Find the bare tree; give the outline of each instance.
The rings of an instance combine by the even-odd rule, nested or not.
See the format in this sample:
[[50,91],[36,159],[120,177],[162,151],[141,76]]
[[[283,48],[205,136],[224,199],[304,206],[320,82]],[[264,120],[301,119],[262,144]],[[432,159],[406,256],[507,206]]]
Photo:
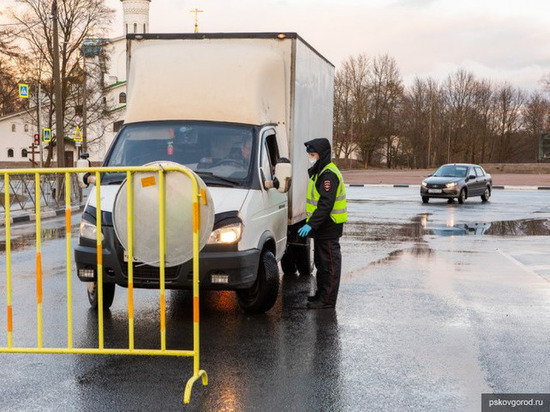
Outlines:
[[414,81],[410,89],[405,93],[404,102],[402,113],[402,129],[401,133],[403,141],[407,142],[407,150],[409,159],[408,166],[424,168],[432,166],[437,156],[438,151],[443,151],[444,147],[440,148],[438,143],[440,134],[442,113],[441,114],[442,102],[440,88],[436,81],[430,78],[424,80],[417,77]]
[[352,132],[353,130],[352,126],[353,106],[349,77],[345,71],[338,71],[335,76],[334,105],[334,121],[333,148],[337,158],[351,159],[356,146]]
[[[62,91],[62,109],[64,125],[68,125],[76,113],[74,97],[74,85],[79,79],[73,75],[79,63],[79,51],[85,38],[102,36],[106,34],[112,20],[114,11],[106,6],[104,0],[66,0],[58,2],[58,14],[60,54],[60,72]],[[49,110],[44,123],[50,127],[54,126],[54,115],[57,103],[53,97],[53,84],[54,80],[53,61],[54,56],[51,17],[51,0],[18,0],[23,9],[13,10],[9,12],[11,20],[21,25],[25,29],[20,31],[19,41],[25,53],[20,53],[20,57],[27,63],[22,67],[26,70],[31,81],[36,84],[41,83],[46,106]],[[46,165],[50,164],[54,147],[59,136],[54,136],[48,148],[48,153]],[[103,113],[104,109],[97,107],[92,111]],[[69,136],[63,136],[66,140]]]
[[473,74],[461,69],[454,74],[449,76],[445,84],[444,90],[445,102],[447,130],[447,162],[454,161],[464,161],[464,152],[468,143],[467,134],[469,117],[473,110],[475,80]]
[[526,104],[523,117],[523,123],[528,139],[528,151],[530,154],[530,161],[539,162],[539,142],[542,135],[550,132],[550,101],[543,96],[541,92],[533,92],[529,98]]
[[17,71],[19,61],[18,56],[19,50],[15,41],[19,31],[17,25],[7,24],[0,27],[0,116],[3,116],[24,110],[24,102],[18,97],[18,83],[22,78]]
[[[470,72],[461,69],[450,75],[441,85],[432,79],[416,78],[410,88],[403,87],[395,61],[387,55],[374,58],[361,55],[348,58],[336,75],[334,119],[335,131],[335,152],[341,157],[348,158],[357,153],[367,165],[381,165],[385,161],[387,167],[432,167],[447,162],[469,162],[476,163],[499,162],[536,162],[540,135],[550,131],[550,101],[539,91],[527,98],[526,93],[507,84],[495,85],[488,80],[479,80]],[[550,74],[545,82],[550,92]]]
[[367,85],[367,77],[369,68],[369,60],[367,56],[363,54],[356,57],[351,57],[343,63],[342,69],[337,72],[335,88],[335,131],[336,150],[343,155],[351,157],[352,153],[358,153],[363,160],[366,161],[365,150],[365,137],[367,132],[368,112],[368,108],[366,102],[368,90]]
[[521,149],[518,138],[520,134],[521,122],[521,113],[523,105],[525,102],[525,94],[519,89],[514,89],[510,84],[503,84],[495,93],[493,101],[493,127],[494,133],[493,140],[493,148],[494,160],[500,163],[510,161]]
[[398,133],[397,122],[399,117],[398,114],[403,95],[403,88],[398,67],[394,59],[387,55],[374,58],[369,73],[369,106],[371,113],[368,130],[367,134],[372,142],[384,142],[385,150],[385,156],[387,167],[391,168],[395,156],[398,152],[399,140],[396,138]]
[[474,116],[471,130],[472,136],[471,135],[470,158],[471,163],[485,163],[491,156],[490,150],[491,132],[490,126],[491,108],[491,100],[493,96],[493,90],[491,84],[487,81],[477,81],[475,86],[474,95]]

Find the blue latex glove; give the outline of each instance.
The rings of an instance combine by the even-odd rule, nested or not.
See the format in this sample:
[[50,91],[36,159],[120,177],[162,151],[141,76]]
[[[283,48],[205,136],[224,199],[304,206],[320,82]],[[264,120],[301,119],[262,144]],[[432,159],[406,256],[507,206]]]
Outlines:
[[302,237],[307,237],[307,236],[310,232],[313,229],[307,223],[298,230],[298,235]]

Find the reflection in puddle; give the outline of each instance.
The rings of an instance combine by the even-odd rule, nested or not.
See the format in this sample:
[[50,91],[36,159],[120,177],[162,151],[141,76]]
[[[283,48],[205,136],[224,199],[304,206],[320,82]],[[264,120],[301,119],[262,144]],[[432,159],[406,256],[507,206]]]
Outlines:
[[429,214],[421,214],[412,218],[410,223],[401,224],[381,223],[370,223],[360,222],[348,223],[345,232],[346,237],[361,239],[363,241],[384,241],[389,240],[396,241],[421,240],[425,235],[448,236],[479,235],[504,236],[543,236],[550,235],[550,221],[546,219],[526,219],[510,221],[456,223],[452,215],[444,225],[430,224],[429,219]]
[[484,223],[463,223],[450,226],[432,227],[425,227],[426,234],[432,234],[442,236],[471,235],[513,236],[543,236],[550,235],[550,223],[548,219],[522,219],[524,220],[506,221],[499,221]]
[[436,253],[425,243],[416,243],[413,247],[406,249],[396,250],[388,254],[388,256],[373,262],[369,265],[379,265],[394,261],[405,255],[408,255],[416,257],[421,257],[428,258]]
[[433,234],[441,236],[452,236],[473,234],[474,235],[480,235],[485,234],[487,230],[491,225],[491,223],[474,223],[472,224],[457,224],[449,226],[438,227],[434,227],[426,230],[426,234]]
[[[35,233],[27,233],[29,234],[16,235],[12,234],[11,241],[11,251],[16,250],[35,245],[36,241]],[[41,230],[41,240],[44,241],[56,239],[65,238],[66,231],[64,226],[60,228],[50,228]],[[5,252],[6,248],[6,242],[4,236],[0,241],[0,252]],[[73,233],[75,229],[79,227],[73,224],[72,231]]]
[[550,235],[550,221],[547,219],[533,219],[527,220],[492,222],[484,234],[490,235],[511,236],[543,236]]

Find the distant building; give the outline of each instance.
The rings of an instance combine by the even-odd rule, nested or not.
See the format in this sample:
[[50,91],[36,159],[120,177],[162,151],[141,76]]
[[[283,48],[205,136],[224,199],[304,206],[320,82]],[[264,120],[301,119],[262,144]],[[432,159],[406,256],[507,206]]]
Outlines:
[[[84,42],[81,50],[85,61],[84,65],[87,76],[87,89],[96,96],[91,97],[103,102],[103,106],[108,110],[101,120],[87,125],[88,150],[91,162],[101,163],[112,140],[124,122],[126,102],[126,47],[125,34],[130,33],[147,33],[149,29],[149,8],[150,0],[121,0],[123,8],[123,36],[110,39],[89,39]],[[31,167],[33,135],[38,133],[36,121],[36,96],[33,97],[34,89],[31,84],[30,110],[0,117],[0,167]],[[66,166],[77,160],[79,149],[74,143],[66,140],[65,147]],[[65,137],[74,138],[76,131],[76,123],[65,128]],[[65,116],[73,116],[83,107],[76,106],[67,110]],[[35,149],[34,158],[35,165],[40,165],[39,149]],[[110,57],[104,63],[101,59],[102,50]],[[53,161],[56,162],[56,151],[53,150]],[[87,112],[88,120],[93,117],[91,113]],[[43,109],[42,118],[46,117],[46,110]],[[42,157],[46,159],[45,149]],[[43,122],[41,127],[46,127]]]

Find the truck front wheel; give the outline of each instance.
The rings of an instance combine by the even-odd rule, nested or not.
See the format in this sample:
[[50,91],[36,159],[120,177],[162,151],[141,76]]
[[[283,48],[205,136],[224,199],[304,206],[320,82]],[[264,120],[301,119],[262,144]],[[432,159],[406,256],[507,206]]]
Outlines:
[[[110,308],[114,300],[115,288],[116,285],[113,283],[103,283],[103,308],[106,309]],[[93,309],[97,309],[99,303],[97,282],[87,282],[87,291],[88,299],[90,304]]]
[[262,313],[271,309],[274,305],[278,296],[279,282],[279,273],[276,259],[271,251],[264,250],[260,258],[257,278],[254,284],[250,288],[236,291],[239,306],[246,312],[251,313]]

